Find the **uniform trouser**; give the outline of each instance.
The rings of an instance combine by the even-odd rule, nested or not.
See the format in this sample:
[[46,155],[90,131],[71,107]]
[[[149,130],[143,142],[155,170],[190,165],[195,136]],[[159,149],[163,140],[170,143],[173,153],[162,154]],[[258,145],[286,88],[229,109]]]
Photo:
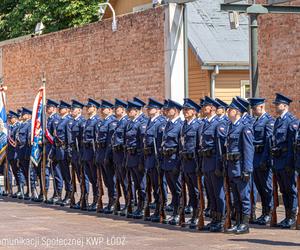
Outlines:
[[18,174],[19,178],[20,186],[25,186],[25,185],[29,186],[29,178],[28,180],[29,174],[29,160],[25,159],[20,159],[19,162],[18,170]]
[[84,180],[84,184],[85,182],[89,183],[88,178],[84,171],[81,170],[83,170],[82,167],[83,167],[81,162],[79,160],[77,161],[72,161],[71,166],[72,164],[72,167],[75,171],[76,179],[77,177],[77,182],[81,184],[80,185],[81,194],[85,193],[84,192],[84,187],[82,186],[82,182],[83,178],[85,178]]
[[55,168],[55,175],[57,188],[57,192],[60,192],[61,194],[63,187],[63,181],[65,184],[65,189],[67,192],[71,192],[72,190],[71,176],[70,173],[69,165],[67,160],[59,160]]
[[224,179],[223,177],[219,177],[215,175],[214,171],[208,171],[210,172],[205,172],[205,178],[207,181],[207,192],[209,193],[210,203],[210,207],[211,211],[223,214],[224,216],[225,212],[225,205],[226,207],[225,198],[224,183]]
[[[147,175],[150,177],[151,185],[152,190],[153,188],[153,193],[154,201],[155,203],[166,202],[162,200],[160,198],[160,189],[158,179],[158,172],[157,168],[152,168],[146,170]],[[162,182],[161,185],[162,190],[162,194],[165,201],[167,198],[167,184],[164,176],[162,171],[160,171],[160,178]]]
[[197,176],[195,172],[190,172],[192,173],[184,173],[185,182],[186,182],[188,190],[189,196],[189,205],[193,207],[193,209],[197,209],[198,208],[199,200],[199,191],[197,179]]
[[49,190],[50,182],[50,176],[55,179],[53,182],[53,188],[55,192],[57,189],[56,181],[55,172],[54,170],[56,165],[57,165],[57,162],[55,161],[51,161],[47,160],[46,162],[45,175],[45,188],[47,192]]
[[210,194],[209,194],[207,186],[208,186],[207,181],[207,179],[204,175],[203,177],[203,181],[206,195],[207,199],[207,209],[208,207],[210,210],[211,207],[210,201],[211,202]]
[[141,172],[138,168],[138,166],[134,167],[127,168],[129,172],[130,170],[130,174],[133,180],[134,185],[134,189],[138,196],[138,201],[145,201],[146,195],[146,175],[144,170],[142,171]]
[[[18,187],[19,185],[19,180],[18,171],[17,160],[13,159],[15,160],[9,160],[8,162],[11,167],[12,172],[15,178],[16,184]],[[11,181],[10,183],[12,183]]]
[[[36,185],[38,177],[42,182],[41,168],[41,164],[40,163],[37,167],[32,165],[30,167],[30,183],[31,189],[32,191],[36,189]],[[40,188],[41,190],[42,188],[42,183],[41,183]]]
[[[127,196],[128,184],[127,175],[127,171],[125,167],[121,164],[116,164],[115,167],[115,172],[117,180],[118,180],[123,192],[123,196],[125,197],[125,200]],[[119,195],[121,195],[120,193]]]
[[[164,176],[166,177],[166,181],[171,193],[172,197],[173,204],[175,209],[179,209],[181,191],[182,189],[181,179],[181,175],[179,171],[177,173],[173,173],[175,172],[171,170],[163,170]],[[175,212],[177,212],[176,210]]]
[[273,207],[273,196],[272,177],[272,171],[271,169],[263,170],[258,169],[254,169],[253,175],[255,184],[257,188],[259,194],[261,198],[262,206],[264,208],[268,211]]
[[84,161],[84,166],[85,184],[85,193],[89,193],[89,183],[93,184],[92,185],[92,187],[93,195],[98,197],[99,195],[99,188],[97,178],[97,168],[93,161]]
[[251,199],[251,204],[252,208],[255,208],[256,206],[258,191],[255,183],[253,174],[251,174],[250,180],[251,186],[251,190],[253,197],[253,199]]
[[109,200],[110,199],[116,199],[116,182],[114,166],[112,162],[109,162],[105,163],[103,162],[98,165],[100,165],[100,169],[101,171],[104,184],[106,186],[108,193]]
[[234,177],[230,178],[230,185],[231,187],[234,200],[233,204],[236,210],[236,213],[239,214],[250,216],[251,210],[251,204],[250,197],[251,185],[250,181],[246,182],[241,179],[241,177]]
[[282,194],[283,201],[286,211],[291,211],[296,212],[297,208],[297,193],[296,180],[296,176],[295,172],[291,173],[287,173],[286,170],[282,169],[283,170],[276,170],[276,175],[278,182],[280,190]]

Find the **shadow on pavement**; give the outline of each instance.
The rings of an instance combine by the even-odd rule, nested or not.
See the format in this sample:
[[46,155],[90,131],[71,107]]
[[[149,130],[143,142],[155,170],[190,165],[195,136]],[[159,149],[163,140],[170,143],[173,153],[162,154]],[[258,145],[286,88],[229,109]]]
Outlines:
[[279,246],[296,247],[294,246],[300,247],[300,243],[291,242],[279,241],[270,240],[262,239],[229,239],[229,241],[240,242],[245,242],[259,244],[270,245],[275,246]]

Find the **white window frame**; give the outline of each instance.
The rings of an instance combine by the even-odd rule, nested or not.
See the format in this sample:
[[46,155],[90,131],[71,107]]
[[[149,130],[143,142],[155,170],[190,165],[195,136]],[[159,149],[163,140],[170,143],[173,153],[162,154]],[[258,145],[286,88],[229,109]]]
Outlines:
[[240,96],[243,98],[250,98],[245,96],[246,94],[246,86],[249,86],[251,92],[251,90],[250,81],[248,80],[241,80],[241,87]]

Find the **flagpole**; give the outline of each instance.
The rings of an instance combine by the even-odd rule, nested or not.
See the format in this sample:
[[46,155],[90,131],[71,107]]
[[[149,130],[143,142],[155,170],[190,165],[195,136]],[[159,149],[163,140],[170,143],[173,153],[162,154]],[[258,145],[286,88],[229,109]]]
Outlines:
[[46,105],[46,79],[44,73],[43,74],[42,78],[43,90],[43,102],[42,100],[43,106],[42,120],[43,132],[42,143],[43,147],[42,166],[42,186],[42,190],[44,197],[45,201],[49,200],[48,199],[46,189],[46,142],[45,138],[46,126],[46,111],[45,113]]

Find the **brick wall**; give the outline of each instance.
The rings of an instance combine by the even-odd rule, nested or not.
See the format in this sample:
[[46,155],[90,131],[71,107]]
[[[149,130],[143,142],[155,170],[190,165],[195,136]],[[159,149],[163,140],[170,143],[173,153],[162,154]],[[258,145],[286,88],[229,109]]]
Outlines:
[[66,30],[34,38],[22,40],[1,46],[3,55],[3,70],[4,82],[8,87],[7,96],[9,108],[15,109],[23,105],[32,107],[34,98],[40,85],[41,73],[45,72],[47,80],[47,97],[59,100],[63,99],[67,101],[74,98],[84,102],[89,96],[98,100],[102,98],[112,100],[116,97],[125,99],[139,96],[145,99],[152,96],[162,100],[165,88],[164,83],[165,79],[164,66],[164,7],[118,17],[118,32],[112,33],[111,29],[111,20],[94,23],[83,27]]
[[[260,70],[259,74],[260,88],[260,95],[266,97],[269,101],[269,108],[275,92],[281,92],[292,98],[294,101],[291,106],[291,110],[300,118],[300,106],[299,102],[300,98],[300,14],[269,14],[262,16],[259,20],[259,64]],[[298,0],[287,4],[300,6],[300,1]]]

